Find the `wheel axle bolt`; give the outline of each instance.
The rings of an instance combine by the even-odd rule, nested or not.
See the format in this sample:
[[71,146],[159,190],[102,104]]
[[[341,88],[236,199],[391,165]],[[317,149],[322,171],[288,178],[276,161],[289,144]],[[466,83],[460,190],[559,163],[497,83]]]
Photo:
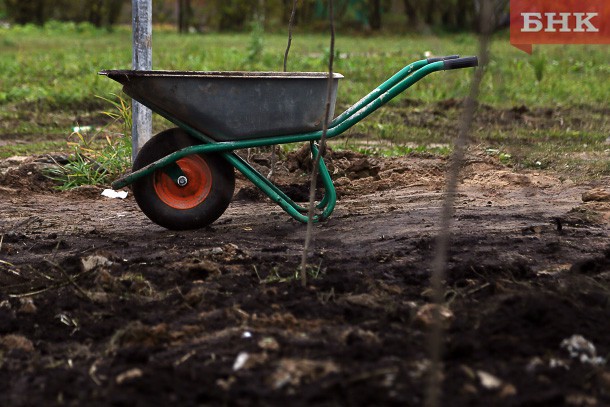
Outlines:
[[188,181],[187,177],[185,176],[179,176],[177,180],[177,184],[181,187],[183,187],[187,185]]

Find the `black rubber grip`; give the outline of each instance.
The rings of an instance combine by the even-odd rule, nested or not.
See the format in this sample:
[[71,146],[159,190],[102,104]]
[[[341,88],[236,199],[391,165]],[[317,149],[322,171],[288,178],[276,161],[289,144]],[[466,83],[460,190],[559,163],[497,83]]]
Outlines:
[[436,57],[428,58],[427,61],[429,63],[453,59],[455,59],[459,58],[459,55],[449,55],[451,56]]
[[444,60],[444,70],[458,69],[478,66],[478,59],[475,55],[470,57],[466,57],[448,60]]

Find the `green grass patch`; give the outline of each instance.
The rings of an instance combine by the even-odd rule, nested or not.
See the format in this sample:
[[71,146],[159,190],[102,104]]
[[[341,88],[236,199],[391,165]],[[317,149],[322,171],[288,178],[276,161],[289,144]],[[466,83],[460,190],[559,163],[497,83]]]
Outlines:
[[[99,70],[129,68],[131,63],[131,35],[129,29],[120,27],[111,32],[86,26],[53,24],[45,29],[31,26],[0,29],[0,105],[31,103],[42,109],[61,109],[78,108],[82,104],[96,107],[94,96],[118,92],[121,86],[96,74]],[[610,69],[607,46],[541,46],[536,48],[534,58],[510,46],[507,34],[495,36],[492,46],[492,56],[481,94],[481,102],[502,107],[524,104],[530,106],[606,105],[610,90]],[[442,36],[338,36],[335,69],[345,75],[339,90],[339,102],[351,104],[409,62],[422,58],[427,51],[437,55],[459,53],[466,56],[476,52],[477,43],[474,35],[459,34]],[[153,39],[153,60],[155,69],[210,70],[281,70],[286,38],[284,34],[266,34],[255,28],[252,34],[201,34],[183,35],[161,30],[155,31]],[[410,98],[430,102],[452,98],[462,98],[466,93],[472,70],[437,73],[414,86],[404,94]],[[319,71],[326,70],[328,53],[328,36],[323,34],[296,33],[288,62],[289,70]]]
[[58,190],[67,190],[84,185],[107,185],[122,174],[131,165],[131,140],[125,136],[114,137],[106,136],[102,141],[94,138],[88,138],[80,133],[74,133],[76,140],[70,144],[73,148],[73,152],[67,163],[51,167],[46,171],[45,175],[58,183]]
[[65,141],[44,141],[42,142],[36,142],[24,144],[13,144],[4,146],[0,146],[0,159],[16,156],[24,156],[45,154],[51,151],[54,152],[68,152],[71,150]]

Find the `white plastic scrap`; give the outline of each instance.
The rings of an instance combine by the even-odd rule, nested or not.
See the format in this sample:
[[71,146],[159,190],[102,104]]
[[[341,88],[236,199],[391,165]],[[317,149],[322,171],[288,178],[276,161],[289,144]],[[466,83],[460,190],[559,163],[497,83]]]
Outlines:
[[565,370],[569,370],[569,366],[564,360],[555,358],[551,358],[549,361],[549,367],[552,368],[564,368]]
[[103,256],[98,254],[94,254],[83,258],[81,258],[81,262],[84,273],[90,271],[98,267],[107,267],[112,266],[113,262],[107,258]]
[[594,365],[602,365],[606,363],[605,358],[596,355],[596,349],[594,344],[586,339],[581,335],[574,335],[563,340],[560,345],[561,349],[566,349],[569,353],[570,357],[577,359],[582,363],[588,363]]
[[234,360],[233,369],[235,371],[237,371],[244,367],[249,358],[249,354],[246,352],[240,352],[237,356],[235,362]]
[[73,128],[73,132],[76,133],[85,133],[89,132],[93,130],[93,127],[91,126],[76,126],[74,127]]
[[124,199],[127,197],[128,193],[127,191],[117,191],[110,189],[105,189],[102,193],[101,195],[110,198],[115,198]]
[[487,372],[481,370],[477,370],[477,375],[483,387],[491,390],[500,388],[502,384],[501,380],[495,376]]

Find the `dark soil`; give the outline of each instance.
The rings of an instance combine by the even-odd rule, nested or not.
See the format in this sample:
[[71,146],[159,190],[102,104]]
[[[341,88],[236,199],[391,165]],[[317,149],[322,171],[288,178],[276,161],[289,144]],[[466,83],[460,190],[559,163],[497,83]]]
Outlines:
[[[139,210],[131,196],[124,200],[102,198],[100,189],[90,187],[59,193],[39,175],[45,160],[32,158],[0,164],[0,406],[81,405],[422,405],[429,364],[427,344],[431,313],[429,279],[434,256],[446,161],[415,155],[398,159],[375,159],[351,153],[333,153],[331,167],[341,196],[332,219],[316,226],[307,287],[295,277],[306,229],[239,180],[236,198],[221,219],[205,229],[185,232],[168,231],[150,222]],[[610,370],[605,360],[610,354],[610,205],[602,187],[595,200],[581,200],[595,185],[576,185],[543,172],[515,173],[486,157],[470,156],[457,201],[446,281],[443,392],[443,405],[517,406],[610,406]],[[294,196],[306,197],[308,179],[303,170],[310,164],[296,153],[281,165],[277,178]],[[253,164],[265,165],[261,156]]]

